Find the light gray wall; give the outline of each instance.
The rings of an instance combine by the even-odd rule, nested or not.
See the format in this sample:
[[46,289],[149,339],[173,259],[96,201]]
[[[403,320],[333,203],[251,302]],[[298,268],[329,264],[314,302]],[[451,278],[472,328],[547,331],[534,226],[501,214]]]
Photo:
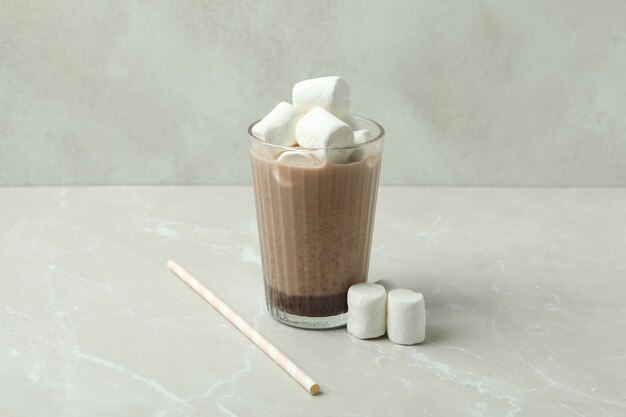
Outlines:
[[626,185],[626,2],[620,0],[590,1],[568,0],[497,1],[243,1],[44,1],[0,0],[0,184],[250,183],[245,130],[250,122],[268,112],[278,100],[288,100],[293,82],[314,76],[338,74],[352,83],[354,113],[373,117],[388,129],[382,181],[395,184],[548,185]]

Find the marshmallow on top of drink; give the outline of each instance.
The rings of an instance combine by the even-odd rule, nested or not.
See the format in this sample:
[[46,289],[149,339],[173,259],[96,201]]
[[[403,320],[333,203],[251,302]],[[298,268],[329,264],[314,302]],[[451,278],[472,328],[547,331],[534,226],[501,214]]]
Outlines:
[[372,133],[364,129],[359,130],[357,123],[350,112],[350,89],[346,81],[336,75],[300,81],[294,85],[292,93],[293,105],[282,101],[267,115],[252,127],[252,133],[258,138],[275,145],[316,149],[312,155],[304,152],[290,151],[282,152],[278,158],[279,161],[298,164],[314,164],[320,161],[327,160],[337,163],[349,162],[354,149],[337,149],[357,146],[373,139]]

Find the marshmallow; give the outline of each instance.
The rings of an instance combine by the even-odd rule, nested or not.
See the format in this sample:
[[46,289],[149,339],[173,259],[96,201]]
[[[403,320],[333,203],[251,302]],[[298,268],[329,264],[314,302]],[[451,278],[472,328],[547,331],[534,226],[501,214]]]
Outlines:
[[265,141],[275,145],[288,146],[293,146],[296,144],[295,133],[296,125],[301,115],[291,104],[284,102],[280,102],[272,111],[252,127],[252,133],[257,137]]
[[377,284],[367,283],[360,283],[351,286],[348,291],[347,299],[348,303],[348,316],[347,329],[349,333],[358,338],[362,339],[375,338],[384,335],[385,331],[385,310],[387,294],[383,286]]
[[[388,293],[393,290],[399,288],[399,287],[394,281],[385,279],[383,279],[376,281],[375,284],[382,285],[385,289],[387,293]],[[387,318],[387,305],[385,308],[385,321]],[[356,151],[354,152],[358,152],[360,151]]]
[[310,152],[302,151],[285,151],[278,156],[278,161],[291,165],[298,165],[302,166],[311,165],[316,165],[319,161]]
[[410,345],[423,342],[425,338],[425,306],[423,294],[406,289],[395,289],[389,292],[387,299],[387,331],[389,339],[394,343],[404,345]]
[[385,279],[382,279],[377,281],[376,280],[375,284],[382,285],[385,289],[388,292],[392,291],[392,290],[400,288],[394,281]]
[[351,151],[332,149],[325,148],[334,148],[347,147],[354,144],[354,136],[352,131],[349,126],[327,111],[319,107],[314,109],[301,118],[296,127],[296,136],[298,144],[305,148],[320,148],[315,154],[321,159],[326,158],[336,162],[342,162],[349,157]]
[[292,95],[294,107],[304,115],[316,107],[321,107],[339,117],[349,114],[350,104],[350,89],[346,81],[336,76],[325,77],[306,80],[296,83],[293,88]]
[[[363,144],[373,139],[373,137],[370,131],[364,129],[362,130],[358,130],[354,131],[354,144],[359,145]],[[367,154],[366,149],[360,148],[353,151],[350,156],[350,161],[353,162],[359,161],[364,159]]]
[[372,134],[369,130],[364,129],[362,130],[358,130],[354,131],[354,143],[358,145],[365,143],[373,139],[373,135]]
[[328,150],[315,151],[317,157],[321,160],[326,159],[336,163],[342,163],[347,162],[354,150],[348,149],[345,150],[341,149],[326,149]]
[[354,140],[354,135],[349,126],[327,111],[321,108],[315,108],[299,120],[296,126],[296,138],[299,145],[306,148],[317,148],[344,147],[352,145]]

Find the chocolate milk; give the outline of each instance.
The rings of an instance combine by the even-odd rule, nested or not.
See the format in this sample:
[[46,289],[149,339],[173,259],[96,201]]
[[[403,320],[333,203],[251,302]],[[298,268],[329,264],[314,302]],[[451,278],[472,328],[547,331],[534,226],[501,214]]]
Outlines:
[[381,151],[373,152],[359,160],[339,164],[327,161],[315,166],[289,165],[252,150],[252,162],[258,226],[268,307],[299,316],[320,317],[338,315],[347,312],[346,290],[353,284],[366,281],[368,268],[381,155]]

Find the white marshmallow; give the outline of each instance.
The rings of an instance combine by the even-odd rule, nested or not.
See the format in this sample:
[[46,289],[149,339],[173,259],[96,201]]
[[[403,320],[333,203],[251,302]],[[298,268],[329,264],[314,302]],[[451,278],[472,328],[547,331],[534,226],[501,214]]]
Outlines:
[[354,150],[348,149],[345,150],[341,149],[325,149],[327,150],[315,151],[316,154],[320,160],[326,159],[331,161],[335,163],[343,163],[347,161],[350,157]]
[[[382,285],[385,289],[387,293],[387,294],[391,291],[395,289],[400,288],[399,287],[394,281],[385,279],[382,279],[377,281],[376,280],[375,284]],[[385,307],[385,320],[387,320],[387,304]],[[361,150],[358,150],[354,152],[358,152]]]
[[395,289],[389,292],[387,299],[387,331],[389,339],[394,343],[404,345],[410,345],[423,342],[425,338],[425,306],[423,294],[406,289]]
[[373,135],[372,134],[369,130],[364,129],[362,130],[358,130],[354,131],[354,143],[358,145],[365,143],[373,139]]
[[299,120],[296,126],[296,138],[299,145],[305,148],[317,148],[344,147],[352,145],[354,140],[354,134],[348,125],[324,109],[319,107],[312,110]]
[[375,284],[382,285],[385,289],[388,292],[392,291],[392,290],[400,288],[394,281],[385,279],[382,279],[377,281],[376,280]]
[[296,125],[296,136],[298,144],[305,148],[318,148],[321,150],[316,152],[317,157],[321,159],[326,158],[335,162],[344,162],[350,155],[350,151],[325,148],[337,148],[350,146],[354,144],[354,136],[352,131],[349,126],[327,111],[318,107],[306,114]]
[[385,310],[387,294],[383,286],[377,284],[367,283],[360,283],[351,286],[348,291],[347,299],[348,303],[348,318],[347,329],[349,333],[358,338],[363,339],[375,338],[384,335],[386,326],[385,319]]
[[[358,130],[354,131],[354,144],[359,145],[363,144],[373,139],[373,137],[370,131],[364,129],[362,130]],[[360,148],[353,151],[350,156],[350,161],[354,162],[359,161],[365,158],[367,154],[366,149]]]
[[329,76],[301,81],[295,84],[292,92],[292,96],[294,107],[304,115],[316,107],[321,107],[339,117],[349,114],[350,104],[350,88],[346,81],[336,76]]
[[278,156],[278,161],[291,165],[300,165],[298,166],[315,165],[319,163],[316,157],[309,152],[305,151],[285,151]]
[[273,176],[280,186],[285,187],[292,187],[294,182],[297,181],[298,175],[294,175],[290,168],[296,166],[302,167],[307,166],[314,166],[320,164],[320,161],[315,154],[317,151],[310,152],[308,151],[301,150],[297,151],[285,151],[281,153],[277,159],[278,164],[273,165],[271,169]]
[[272,144],[284,146],[294,146],[296,143],[296,139],[295,131],[297,122],[301,119],[301,114],[291,104],[284,102],[280,102],[273,110],[260,121],[253,126],[252,133],[257,137]]

